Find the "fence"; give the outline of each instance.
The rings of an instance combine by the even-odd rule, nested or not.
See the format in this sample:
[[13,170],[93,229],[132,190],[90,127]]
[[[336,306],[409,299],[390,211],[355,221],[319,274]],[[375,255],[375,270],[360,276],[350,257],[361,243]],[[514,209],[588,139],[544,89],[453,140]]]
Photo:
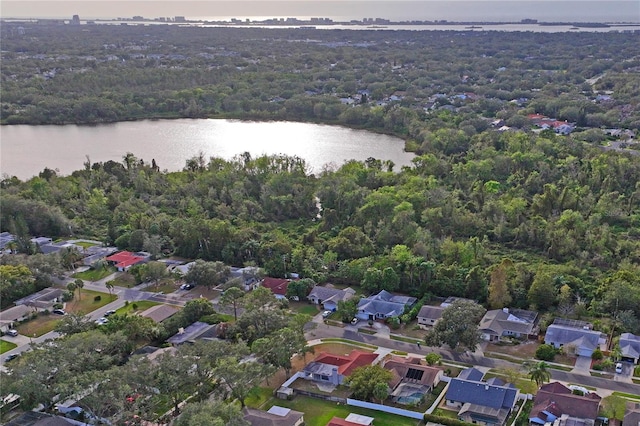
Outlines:
[[397,408],[378,404],[366,402],[358,400],[348,398],[346,401],[347,405],[348,405],[375,410],[389,413],[399,415],[405,417],[422,420],[424,416],[424,413],[421,413],[404,409]]
[[297,389],[293,389],[294,395],[302,395],[333,402],[346,404],[348,403],[348,399],[327,395],[319,394],[307,391]]

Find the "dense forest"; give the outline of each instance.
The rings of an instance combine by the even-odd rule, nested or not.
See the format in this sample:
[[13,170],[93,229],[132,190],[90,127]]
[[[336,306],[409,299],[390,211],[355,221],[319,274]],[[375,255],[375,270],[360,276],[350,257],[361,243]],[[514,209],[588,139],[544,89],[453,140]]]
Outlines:
[[[414,295],[465,296],[495,306],[528,307],[575,316],[615,316],[622,330],[640,332],[640,156],[601,150],[599,144],[608,138],[603,129],[611,127],[632,131],[640,129],[640,47],[636,34],[338,31],[109,26],[48,27],[3,25],[2,123],[89,123],[156,117],[231,117],[320,121],[378,130],[402,136],[417,154],[412,166],[396,171],[393,164],[373,158],[310,174],[303,159],[284,156],[254,157],[246,153],[231,160],[194,155],[180,172],[162,173],[151,152],[144,160],[123,152],[123,162],[88,163],[70,176],[57,176],[52,167],[26,182],[7,176],[1,182],[0,226],[17,235],[88,236],[125,249],[221,261],[231,265],[260,265],[273,277],[293,272],[317,281],[360,285],[368,293],[384,288]],[[534,112],[576,125],[572,135],[558,135],[552,128],[532,133]],[[493,120],[503,120],[511,130],[500,132],[490,126]]]

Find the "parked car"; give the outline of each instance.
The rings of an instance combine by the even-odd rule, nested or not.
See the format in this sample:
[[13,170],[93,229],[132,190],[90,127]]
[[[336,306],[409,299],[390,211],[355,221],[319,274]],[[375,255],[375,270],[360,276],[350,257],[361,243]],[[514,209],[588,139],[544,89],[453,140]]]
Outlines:
[[102,325],[107,324],[109,320],[106,318],[104,317],[102,317],[98,319],[94,322],[98,325]]
[[116,311],[114,310],[109,310],[104,313],[104,317],[108,317],[116,313]]
[[15,337],[19,335],[18,331],[14,329],[11,329],[6,332],[6,335],[13,337]]
[[51,312],[54,314],[59,315],[66,315],[66,312],[62,309],[55,309]]
[[194,284],[182,284],[180,287],[181,290],[190,290],[194,288],[195,287]]
[[324,312],[323,310],[322,317],[325,318],[329,317],[332,313],[333,312],[329,310],[325,310]]
[[351,323],[350,321],[351,325],[356,325],[358,323],[359,319],[354,317],[351,321]]
[[8,355],[5,359],[5,363],[14,360],[20,356],[20,354],[16,353]]
[[615,372],[619,374],[621,374],[623,370],[622,362],[621,364],[620,362],[615,365]]

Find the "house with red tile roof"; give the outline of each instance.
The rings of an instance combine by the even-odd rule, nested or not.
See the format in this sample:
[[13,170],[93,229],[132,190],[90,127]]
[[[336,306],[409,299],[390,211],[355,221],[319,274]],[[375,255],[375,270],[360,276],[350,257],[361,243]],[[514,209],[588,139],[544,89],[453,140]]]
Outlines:
[[314,361],[308,364],[303,370],[305,379],[337,385],[342,384],[345,378],[349,376],[356,368],[372,364],[377,359],[378,355],[374,353],[354,350],[347,356],[324,353],[319,354]]
[[121,251],[105,258],[105,260],[115,266],[120,272],[128,270],[132,266],[141,263],[146,263],[150,258],[150,254],[141,252],[139,253],[134,253],[127,251]]
[[533,407],[530,413],[529,422],[533,425],[543,425],[556,422],[560,426],[564,426],[575,424],[593,425],[598,414],[602,398],[598,395],[594,393],[588,393],[584,395],[574,394],[571,389],[558,382],[553,382],[541,386],[533,402]]
[[260,286],[270,289],[277,299],[285,299],[288,286],[290,280],[278,278],[265,277],[262,282]]

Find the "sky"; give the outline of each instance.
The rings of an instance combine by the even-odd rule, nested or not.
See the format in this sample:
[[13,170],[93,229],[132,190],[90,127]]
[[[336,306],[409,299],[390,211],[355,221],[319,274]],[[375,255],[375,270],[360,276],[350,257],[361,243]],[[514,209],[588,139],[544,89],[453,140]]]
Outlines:
[[501,21],[517,21],[528,18],[551,22],[555,21],[574,22],[640,22],[640,0],[437,0],[400,0],[396,1],[370,0],[288,0],[281,1],[263,0],[183,0],[93,0],[71,1],[49,0],[1,0],[0,5],[0,18],[57,18],[70,19],[72,15],[79,14],[81,19],[112,18],[129,18],[136,15],[148,18],[184,16],[188,19],[227,20],[234,17],[239,18],[263,19],[281,17],[327,17],[337,20],[347,20],[379,17],[394,20],[416,20]]

